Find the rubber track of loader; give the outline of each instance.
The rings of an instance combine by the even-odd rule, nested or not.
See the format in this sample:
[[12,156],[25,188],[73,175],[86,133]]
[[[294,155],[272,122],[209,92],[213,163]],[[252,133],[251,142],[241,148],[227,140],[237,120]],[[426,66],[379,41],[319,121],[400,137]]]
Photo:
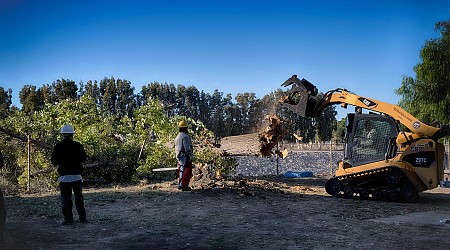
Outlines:
[[[334,178],[339,180],[340,181],[347,180],[350,178],[354,177],[358,177],[372,174],[376,174],[388,171],[389,168],[396,167],[394,166],[386,166],[388,167],[384,167],[373,169],[368,170],[355,173],[348,174],[339,176]],[[381,193],[386,193],[393,190],[394,189],[383,189],[379,188]],[[376,199],[372,198],[374,197],[370,197],[366,199],[369,200],[386,200],[386,198]],[[343,194],[339,194],[335,196],[341,198],[345,198],[349,199]],[[358,196],[354,195],[350,198],[353,199],[362,199]],[[396,201],[400,200],[400,196],[399,194],[396,200],[389,200],[392,201]]]
[[339,176],[337,177],[333,177],[339,180],[343,180],[348,178],[351,177],[358,177],[366,175],[380,173],[388,170],[390,168],[388,167],[382,167],[380,168],[372,169],[355,173],[348,174]]

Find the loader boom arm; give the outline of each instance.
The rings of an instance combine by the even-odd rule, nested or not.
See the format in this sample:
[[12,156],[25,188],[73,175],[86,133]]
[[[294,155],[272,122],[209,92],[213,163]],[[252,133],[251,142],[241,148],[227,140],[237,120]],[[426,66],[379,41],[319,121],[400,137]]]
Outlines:
[[369,98],[363,97],[349,92],[345,89],[336,89],[325,93],[322,97],[318,95],[316,86],[304,79],[300,80],[294,75],[281,85],[286,86],[293,85],[288,96],[281,100],[284,104],[300,115],[307,117],[315,117],[320,115],[327,106],[338,104],[345,108],[350,105],[386,114],[397,120],[406,127],[418,137],[428,137],[438,139],[449,134],[450,126],[446,125],[441,128],[433,127],[422,122],[400,107],[399,106]]
[[[426,124],[422,122],[410,114],[399,106],[384,102],[372,99],[367,98],[354,94],[350,93],[345,90],[340,91],[342,92],[336,92],[331,94],[327,96],[322,99],[322,104],[324,107],[335,104],[340,104],[344,107],[349,104],[350,105],[363,108],[374,111],[380,112],[388,115],[392,117],[408,128],[412,132],[422,137],[431,137],[437,133],[440,129]],[[322,107],[320,111],[323,111]]]

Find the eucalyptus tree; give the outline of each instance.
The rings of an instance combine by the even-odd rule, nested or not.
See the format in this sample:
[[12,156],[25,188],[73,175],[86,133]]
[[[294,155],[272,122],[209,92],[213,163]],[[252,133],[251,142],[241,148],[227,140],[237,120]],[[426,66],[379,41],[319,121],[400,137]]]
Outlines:
[[450,87],[450,18],[449,20],[438,22],[435,26],[435,30],[439,33],[439,37],[426,41],[420,52],[421,61],[413,68],[417,77],[407,76],[404,77],[400,88],[395,91],[401,98],[399,105],[421,120],[430,123],[436,121],[443,123],[450,123]]
[[185,104],[190,117],[194,119],[194,120],[198,120],[200,117],[200,107],[199,109],[200,103],[199,105],[200,99],[200,93],[198,89],[194,86],[190,86],[186,88]]
[[72,100],[72,101],[77,99],[78,97],[78,93],[77,95],[78,88],[76,84],[73,80],[67,79],[62,78],[57,80],[52,83],[53,90],[56,98],[56,101],[60,101],[68,99]]
[[125,116],[132,117],[134,111],[137,107],[137,102],[135,96],[136,98],[134,91],[134,87],[131,86],[131,82],[127,80],[117,79],[116,83],[117,95],[116,106],[115,111],[116,109],[116,115],[121,118]]
[[101,96],[100,107],[103,111],[111,115],[117,114],[116,113],[116,104],[118,96],[117,89],[114,77],[109,78],[105,78],[100,81],[100,92]]
[[42,110],[44,105],[44,101],[42,99],[41,93],[37,87],[33,85],[24,85],[20,91],[19,92],[19,98],[20,102],[22,105],[22,109],[25,113],[30,114],[36,111]]
[[214,132],[217,137],[222,137],[226,135],[225,129],[227,125],[225,121],[225,104],[226,106],[223,96],[223,92],[221,92],[217,89],[215,89],[214,92],[211,97],[209,104],[209,106],[211,110],[211,121],[210,126],[209,128]]
[[208,93],[207,93],[202,90],[199,95],[198,107],[199,115],[198,119],[202,121],[203,121],[207,128],[212,129],[213,122],[212,121],[213,119],[212,114],[214,113],[215,107],[211,104],[212,100],[212,96]]
[[97,106],[100,102],[100,97],[101,99],[100,90],[100,89],[96,81],[89,80],[84,85],[83,96],[88,96],[93,99]]
[[8,116],[11,111],[12,99],[12,91],[11,89],[5,90],[4,88],[0,86],[0,118],[4,118]]
[[258,114],[254,113],[254,111],[258,102],[258,100],[256,97],[255,93],[250,93],[246,92],[244,93],[238,93],[235,98],[236,102],[236,106],[237,106],[240,112],[239,113],[240,126],[239,133],[241,134],[248,133],[252,132],[252,128],[253,128],[257,125],[253,123],[257,120],[256,115]]
[[317,120],[317,127],[316,125],[317,133],[317,140],[322,142],[325,141],[329,141],[332,139],[333,131],[335,131],[337,127],[337,123],[336,118],[337,113],[334,106],[329,106],[324,109],[324,110],[320,116],[316,118]]

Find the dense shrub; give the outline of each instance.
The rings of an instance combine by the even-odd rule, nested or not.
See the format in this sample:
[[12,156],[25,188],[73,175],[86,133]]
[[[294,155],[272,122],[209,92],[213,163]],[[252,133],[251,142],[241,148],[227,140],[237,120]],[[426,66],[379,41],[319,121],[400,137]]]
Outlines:
[[164,106],[156,100],[150,100],[134,112],[132,117],[125,116],[119,119],[115,116],[102,112],[94,100],[87,96],[83,96],[78,101],[66,100],[53,104],[47,104],[42,110],[29,114],[18,111],[0,122],[0,127],[9,127],[12,133],[23,139],[16,139],[3,135],[4,141],[9,143],[2,146],[6,161],[5,166],[2,170],[2,186],[18,187],[21,191],[27,189],[28,179],[28,155],[26,139],[27,134],[32,140],[30,166],[30,180],[32,191],[41,191],[57,188],[57,176],[56,167],[51,165],[50,158],[54,145],[62,139],[58,130],[65,124],[73,124],[76,133],[74,139],[84,145],[88,158],[83,176],[86,181],[106,183],[119,182],[131,182],[139,176],[148,176],[154,168],[172,167],[176,166],[173,141],[177,134],[177,124],[182,119],[186,119],[190,126],[190,131],[195,147],[196,162],[212,163],[219,158],[211,149],[213,134],[207,130],[203,123],[186,117],[168,117],[164,111]]

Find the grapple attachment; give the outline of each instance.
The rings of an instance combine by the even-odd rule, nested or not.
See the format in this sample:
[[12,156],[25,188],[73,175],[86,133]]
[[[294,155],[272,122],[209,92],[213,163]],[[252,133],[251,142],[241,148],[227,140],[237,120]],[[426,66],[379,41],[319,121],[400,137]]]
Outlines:
[[317,116],[316,111],[316,107],[318,102],[317,97],[318,90],[314,85],[305,79],[299,80],[296,75],[294,75],[284,82],[281,86],[286,87],[292,84],[292,87],[289,92],[287,96],[283,96],[280,100],[281,103],[299,115],[305,117],[313,117]]

